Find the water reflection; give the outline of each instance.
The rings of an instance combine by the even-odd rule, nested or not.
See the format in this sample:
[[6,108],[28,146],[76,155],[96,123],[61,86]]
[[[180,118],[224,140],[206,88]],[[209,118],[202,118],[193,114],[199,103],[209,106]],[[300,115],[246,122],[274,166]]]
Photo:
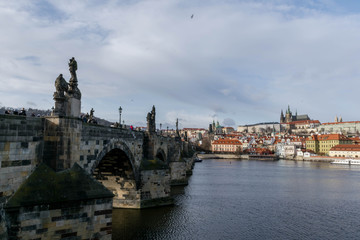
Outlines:
[[188,186],[172,188],[172,193],[175,199],[175,206],[138,210],[116,209],[113,214],[113,239],[262,239],[360,239],[360,231],[358,231],[360,207],[360,195],[359,166],[335,165],[327,163],[321,163],[286,161],[265,162],[228,159],[230,160],[206,160],[195,165],[194,174],[190,177]]

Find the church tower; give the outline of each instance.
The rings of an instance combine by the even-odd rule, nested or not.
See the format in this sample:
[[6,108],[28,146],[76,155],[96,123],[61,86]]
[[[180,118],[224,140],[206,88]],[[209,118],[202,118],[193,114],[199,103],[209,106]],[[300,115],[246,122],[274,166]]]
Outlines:
[[280,123],[284,123],[285,121],[285,116],[284,118],[283,110],[281,110],[280,121]]
[[288,104],[288,110],[286,111],[285,122],[288,123],[292,122],[292,113],[290,109],[290,107]]

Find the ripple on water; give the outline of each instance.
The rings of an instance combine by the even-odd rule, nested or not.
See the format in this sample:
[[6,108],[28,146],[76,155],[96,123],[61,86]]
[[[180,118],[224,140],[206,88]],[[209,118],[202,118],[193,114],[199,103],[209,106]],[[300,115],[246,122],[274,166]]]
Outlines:
[[237,161],[221,160],[206,160],[196,166],[187,186],[173,191],[176,202],[174,206],[140,210],[115,209],[113,215],[113,239],[270,239],[360,239],[359,220],[360,200],[360,168],[352,168],[334,167],[329,164],[285,162]]

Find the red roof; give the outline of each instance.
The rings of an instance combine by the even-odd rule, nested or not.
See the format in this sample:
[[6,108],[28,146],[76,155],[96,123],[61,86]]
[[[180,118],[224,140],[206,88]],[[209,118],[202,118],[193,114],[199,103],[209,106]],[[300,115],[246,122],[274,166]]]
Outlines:
[[341,145],[337,145],[333,147],[332,147],[330,151],[360,151],[360,145],[346,144],[339,144]]
[[283,123],[286,124],[294,125],[297,124],[305,124],[316,123],[320,124],[319,120],[298,120],[300,121],[295,121],[287,123]]
[[225,145],[223,144],[232,145],[242,145],[242,144],[239,140],[235,139],[218,139],[220,140],[215,140],[211,143],[214,144],[218,144]]
[[327,134],[323,135],[313,135],[307,138],[307,140],[316,140],[320,141],[335,140],[352,140],[347,137],[341,134]]
[[207,131],[203,128],[183,128],[184,131]]
[[334,122],[324,123],[321,125],[333,125],[347,123],[360,123],[360,121],[349,121],[345,122]]
[[324,135],[318,135],[318,140],[320,141],[335,140],[351,140],[345,136],[341,134],[326,134]]

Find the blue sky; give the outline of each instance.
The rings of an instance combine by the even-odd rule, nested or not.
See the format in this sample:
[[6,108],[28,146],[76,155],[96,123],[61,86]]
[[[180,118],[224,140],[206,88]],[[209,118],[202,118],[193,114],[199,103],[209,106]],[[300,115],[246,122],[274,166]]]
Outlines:
[[180,127],[206,127],[214,120],[228,126],[279,120],[280,111],[289,105],[293,110],[324,122],[329,122],[341,115],[344,121],[360,120],[358,108],[358,90],[360,86],[360,1],[314,1],[267,0],[249,1],[156,0],[102,1],[54,1],[36,0],[0,1],[0,24],[2,32],[0,39],[0,106],[50,109],[54,104],[52,98],[55,78],[61,73],[69,81],[68,60],[72,57],[77,58],[79,87],[82,93],[82,112],[88,112],[94,107],[96,116],[117,122],[119,105],[123,108],[122,118],[126,124],[145,127],[146,115],[154,104],[157,110],[156,123],[173,128],[178,117]]

